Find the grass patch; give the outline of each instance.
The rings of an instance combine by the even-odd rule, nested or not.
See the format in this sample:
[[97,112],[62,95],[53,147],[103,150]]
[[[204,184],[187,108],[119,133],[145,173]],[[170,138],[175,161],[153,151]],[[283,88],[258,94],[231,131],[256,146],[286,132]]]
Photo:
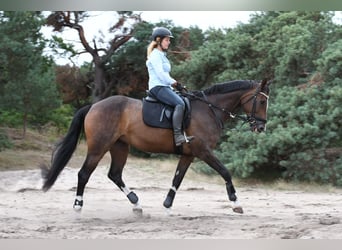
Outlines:
[[36,168],[42,161],[46,161],[50,159],[52,150],[53,150],[55,141],[57,141],[57,135],[53,136],[49,133],[45,133],[41,131],[38,131],[30,129],[27,130],[25,138],[23,138],[21,129],[11,128],[1,128],[7,135],[12,145],[10,149],[6,149],[0,152],[0,170],[10,170],[31,169]]

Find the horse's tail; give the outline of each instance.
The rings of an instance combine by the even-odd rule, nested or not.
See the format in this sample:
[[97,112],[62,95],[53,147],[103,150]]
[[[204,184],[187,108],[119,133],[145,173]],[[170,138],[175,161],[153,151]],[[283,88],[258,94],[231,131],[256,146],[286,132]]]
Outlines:
[[76,148],[80,135],[83,130],[83,126],[86,114],[89,112],[91,105],[87,105],[78,110],[75,114],[68,131],[65,137],[57,145],[52,156],[51,165],[50,169],[44,165],[41,166],[43,181],[43,188],[42,186],[43,191],[49,190],[54,183],[61,172],[67,164]]

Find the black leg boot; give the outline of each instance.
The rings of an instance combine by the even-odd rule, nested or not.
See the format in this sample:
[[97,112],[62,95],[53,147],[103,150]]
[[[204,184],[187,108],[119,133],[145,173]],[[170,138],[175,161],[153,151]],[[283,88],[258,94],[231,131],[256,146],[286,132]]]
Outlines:
[[175,145],[178,146],[182,145],[184,142],[192,140],[195,137],[191,136],[190,136],[186,138],[185,137],[182,133],[182,124],[184,113],[184,107],[180,105],[177,105],[174,110],[173,116],[172,119],[173,125],[174,137]]

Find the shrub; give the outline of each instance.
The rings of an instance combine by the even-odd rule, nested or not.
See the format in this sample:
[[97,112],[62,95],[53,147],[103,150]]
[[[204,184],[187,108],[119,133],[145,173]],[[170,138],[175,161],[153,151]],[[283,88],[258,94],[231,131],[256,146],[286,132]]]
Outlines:
[[12,146],[12,144],[9,139],[5,131],[1,129],[0,130],[0,151],[1,151],[7,148],[11,148]]

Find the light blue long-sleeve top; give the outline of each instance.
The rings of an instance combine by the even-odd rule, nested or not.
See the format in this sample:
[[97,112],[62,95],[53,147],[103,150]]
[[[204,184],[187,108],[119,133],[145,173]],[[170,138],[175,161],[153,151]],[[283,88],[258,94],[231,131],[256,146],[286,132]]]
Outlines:
[[167,86],[171,87],[171,84],[175,83],[177,81],[171,77],[170,74],[171,69],[171,65],[167,57],[166,56],[166,52],[161,51],[155,48],[151,53],[147,61],[146,62],[147,70],[148,68],[149,79],[148,86],[149,84],[149,89],[151,89],[156,86]]

